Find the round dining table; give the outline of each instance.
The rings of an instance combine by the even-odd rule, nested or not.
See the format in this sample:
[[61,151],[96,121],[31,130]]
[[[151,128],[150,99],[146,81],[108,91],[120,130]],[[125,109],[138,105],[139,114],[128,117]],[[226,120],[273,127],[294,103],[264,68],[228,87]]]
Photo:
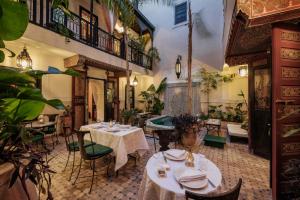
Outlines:
[[[154,154],[148,161],[144,173],[143,177],[142,182],[139,189],[138,198],[140,200],[181,200],[185,199],[185,189],[199,194],[207,194],[216,191],[220,187],[222,180],[222,175],[218,167],[211,161],[201,154],[193,154],[194,158],[194,164],[195,169],[203,170],[206,171],[206,176],[208,180],[208,184],[205,188],[193,190],[180,186],[180,185],[175,178],[174,171],[178,168],[185,167],[185,160],[181,161],[174,161],[167,159],[167,164],[164,158],[162,152]],[[162,177],[158,175],[158,167],[166,164],[169,165],[170,169],[166,171],[166,176]]]

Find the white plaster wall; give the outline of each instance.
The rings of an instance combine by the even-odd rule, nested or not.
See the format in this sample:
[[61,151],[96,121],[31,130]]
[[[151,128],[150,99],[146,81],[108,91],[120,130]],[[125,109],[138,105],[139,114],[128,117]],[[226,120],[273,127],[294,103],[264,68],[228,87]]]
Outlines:
[[[138,84],[135,88],[135,107],[139,109],[144,109],[144,104],[139,102],[142,100],[141,96],[139,96],[141,92],[147,90],[149,87],[153,82],[153,78],[152,76],[142,75],[136,75],[138,82]],[[122,78],[120,78],[119,85],[119,92],[120,106],[120,110],[124,109],[125,105],[125,96],[126,78],[124,77]],[[130,82],[132,83],[135,76],[135,75],[132,75],[130,78]]]
[[[226,75],[231,74],[235,74],[235,77],[232,82],[222,83],[219,84],[217,90],[213,90],[210,94],[210,105],[223,105],[223,110],[225,110],[226,106],[232,106],[234,107],[237,103],[242,102],[243,102],[243,98],[237,95],[239,94],[241,90],[244,92],[247,101],[248,103],[248,78],[247,76],[243,77],[239,76],[238,73],[239,67],[237,66],[235,67],[231,67],[227,70],[222,72],[221,74]],[[202,112],[207,112],[207,99],[206,97],[203,93],[201,96],[201,102]],[[244,109],[248,109],[245,106],[244,104]]]
[[[155,78],[154,78],[156,85],[164,76],[168,77],[168,82],[177,81],[174,68],[177,56],[178,55],[182,55],[182,69],[183,67],[182,79],[187,78],[187,57],[188,35],[188,27],[185,22],[179,26],[174,24],[174,6],[167,6],[158,4],[148,3],[143,5],[139,8],[145,16],[153,23],[156,28],[154,39],[154,44],[158,49],[160,54],[161,60],[154,68]],[[193,64],[192,62],[193,71],[197,71],[199,67],[206,67],[210,69],[216,68],[220,70],[224,63],[223,48],[223,30],[224,26],[223,5],[223,0],[192,0],[192,13],[194,14],[200,11],[202,17],[203,25],[209,33],[209,35],[198,33],[196,25],[194,25],[193,36]],[[179,0],[176,2],[183,2],[183,0]]]

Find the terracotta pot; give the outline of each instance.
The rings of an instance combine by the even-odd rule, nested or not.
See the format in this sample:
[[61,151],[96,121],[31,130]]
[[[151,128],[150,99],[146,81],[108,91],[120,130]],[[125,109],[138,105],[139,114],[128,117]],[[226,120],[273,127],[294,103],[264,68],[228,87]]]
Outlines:
[[[1,199],[6,200],[26,200],[28,199],[21,182],[19,178],[17,180],[11,188],[9,188],[10,179],[12,174],[14,170],[14,168],[13,164],[9,163],[3,163],[5,164],[0,164],[0,195]],[[27,188],[30,198],[30,200],[37,200],[38,196],[36,188],[34,184],[29,180],[27,181],[26,182]]]

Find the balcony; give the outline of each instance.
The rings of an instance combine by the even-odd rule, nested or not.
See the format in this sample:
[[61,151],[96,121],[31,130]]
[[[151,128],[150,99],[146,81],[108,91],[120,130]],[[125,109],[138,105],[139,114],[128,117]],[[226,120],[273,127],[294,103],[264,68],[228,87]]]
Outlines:
[[[71,39],[84,44],[120,58],[125,59],[126,54],[124,42],[123,38],[118,38],[114,35],[105,31],[98,27],[90,24],[90,22],[73,13],[69,16],[65,15],[63,11],[59,9],[55,9],[51,8],[51,4],[50,0],[27,0],[30,12],[29,19],[31,23],[57,33]],[[133,46],[129,45],[128,51],[127,51],[130,62],[134,64],[138,65],[146,69],[152,70],[152,62],[150,57],[140,50]]]

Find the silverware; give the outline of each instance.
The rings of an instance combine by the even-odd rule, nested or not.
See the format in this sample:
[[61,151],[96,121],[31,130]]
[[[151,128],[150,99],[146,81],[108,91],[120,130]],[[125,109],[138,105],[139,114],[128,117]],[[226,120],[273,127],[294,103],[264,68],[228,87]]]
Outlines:
[[216,187],[212,181],[208,178],[207,177],[209,184],[211,184],[213,188],[217,188]]
[[164,151],[162,151],[162,153],[165,163],[167,163],[167,160],[165,156]]

